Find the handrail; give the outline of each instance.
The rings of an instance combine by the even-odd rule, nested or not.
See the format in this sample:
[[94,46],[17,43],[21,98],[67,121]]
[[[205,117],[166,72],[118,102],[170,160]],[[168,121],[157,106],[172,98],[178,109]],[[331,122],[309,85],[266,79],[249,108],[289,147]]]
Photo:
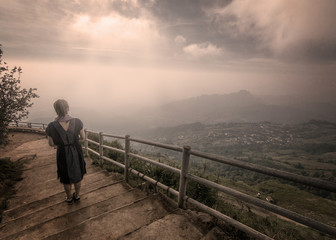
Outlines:
[[103,148],[105,149],[105,148],[119,153],[124,154],[124,151],[116,148],[111,147],[106,145],[102,145]]
[[[188,198],[185,194],[186,184],[186,177],[200,183],[231,195],[257,206],[258,206],[307,226],[313,228],[336,237],[336,228],[319,222],[296,213],[269,203],[250,196],[240,192],[209,181],[199,177],[188,174],[189,158],[190,155],[200,157],[249,170],[281,178],[326,190],[333,192],[336,192],[336,184],[330,182],[298,175],[266,167],[256,165],[237,160],[222,157],[193,150],[188,146],[183,147],[169,145],[125,136],[125,138],[121,138],[131,142],[135,142],[172,150],[183,153],[182,166],[181,170],[176,169],[166,165],[138,155],[124,151],[117,151],[123,153],[129,157],[134,157],[136,158],[163,168],[172,172],[180,174],[180,186],[178,198],[179,198],[179,206],[182,207],[186,205],[180,203],[180,198],[185,204],[185,199]],[[267,239],[268,237],[262,234],[263,235],[254,235],[261,239]],[[223,220],[235,225],[235,223],[230,220],[230,221],[226,218],[220,218]],[[98,133],[101,135],[99,136],[106,135],[112,136],[112,134],[108,134]],[[250,232],[244,228],[239,228],[240,230],[245,231]]]
[[99,134],[99,132],[88,130],[86,128],[86,130],[88,133]]
[[186,197],[185,199],[186,203],[191,203],[196,206],[200,209],[210,214],[219,219],[221,219],[225,222],[238,229],[239,229],[253,237],[257,239],[266,240],[271,240],[274,238],[271,238],[245,225],[240,222],[229,217],[195,200],[191,198]]
[[[297,222],[333,236],[336,236],[336,228],[319,222],[296,213],[253,197],[235,190],[223,186],[193,175],[188,173],[189,159],[190,155],[199,157],[249,170],[280,178],[307,185],[334,192],[336,192],[336,184],[330,182],[286,172],[241,161],[193,150],[188,146],[181,147],[154,142],[125,136],[120,138],[131,142],[135,142],[163,148],[183,153],[182,166],[181,170],[176,169],[166,165],[133,153],[118,150],[117,152],[123,153],[129,157],[134,157],[143,161],[156,165],[172,172],[180,174],[179,205],[181,207],[185,206],[187,196],[185,196],[186,184],[186,179],[188,178],[212,188],[233,196],[251,204],[258,206]],[[246,232],[253,233],[246,229],[247,228],[239,228],[240,225],[226,218],[220,218],[223,220],[238,227],[239,229]],[[260,235],[252,235],[261,239],[268,239],[268,237],[262,234]],[[102,136],[113,136],[112,134],[98,133]],[[192,200],[189,202],[197,202],[196,200]],[[207,212],[211,214],[214,210]]]
[[[44,129],[42,130],[46,129],[47,124],[43,123],[29,122],[24,122],[20,121],[18,122],[11,122],[9,125],[9,127],[23,128],[36,129],[40,129],[38,130]],[[36,125],[34,126],[33,128],[33,125]],[[35,127],[36,126],[38,126],[39,127]]]
[[244,201],[263,208],[297,222],[324,232],[336,236],[336,229],[327,225],[306,217],[299,214],[270,203],[261,200],[257,198],[252,197],[248,195],[232,189],[212,182],[208,180],[189,174],[186,177],[200,183],[204,184],[206,186],[213,188],[230,195],[240,199]]
[[[206,186],[210,187],[240,199],[251,204],[261,207],[277,214],[293,220],[297,222],[336,237],[336,228],[303,216],[299,214],[250,196],[235,190],[188,173],[189,159],[191,155],[245,169],[307,185],[332,192],[336,192],[336,184],[334,183],[314,178],[302,176],[296,174],[290,173],[237,160],[193,150],[188,146],[181,147],[144,140],[133,138],[127,135],[125,137],[112,134],[108,134],[101,132],[97,132],[85,129],[85,146],[86,154],[90,152],[100,157],[101,165],[103,160],[108,161],[124,169],[125,173],[125,180],[128,181],[128,172],[138,175],[143,179],[169,192],[178,197],[180,207],[184,207],[186,203],[190,202],[212,215],[259,239],[272,239],[267,236],[254,230],[239,222],[226,216],[219,212],[202,204],[195,200],[185,195],[186,185],[186,179],[191,179]],[[174,168],[170,166],[130,152],[130,142],[135,142],[150,145],[183,153],[182,160],[182,165],[181,169]],[[133,169],[129,165],[129,157],[133,157],[165,169],[172,172],[180,175],[180,188],[178,192],[151,178]],[[125,140],[125,150],[123,150],[104,145],[104,136]],[[125,155],[125,164],[120,163],[103,155],[103,149],[108,149]],[[95,134],[99,135],[99,142],[95,142],[87,137],[91,134]],[[99,152],[88,147],[89,142],[99,146]],[[29,128],[34,128],[32,124],[25,123]]]
[[222,163],[242,168],[272,176],[288,180],[306,185],[326,190],[333,192],[336,192],[336,184],[326,181],[310,177],[302,176],[295,174],[275,169],[241,161],[233,159],[229,159],[224,157],[214,155],[200,152],[199,151],[191,150],[190,154],[196,156],[204,158]]
[[120,139],[125,139],[125,136],[122,136],[110,134],[102,133],[103,136],[115,138]]
[[145,140],[142,140],[134,138],[130,138],[130,141],[141,143],[149,145],[163,148],[176,151],[181,152],[183,151],[183,148],[178,146],[171,145],[159,143],[154,142]]
[[94,141],[90,139],[87,139],[87,141],[96,145],[99,146],[99,142]]
[[139,159],[152,164],[160,167],[170,171],[174,173],[179,174],[181,173],[181,170],[177,169],[172,167],[159,162],[157,162],[148,158],[144,157],[141,156],[136,154],[130,153],[129,152],[129,156]]

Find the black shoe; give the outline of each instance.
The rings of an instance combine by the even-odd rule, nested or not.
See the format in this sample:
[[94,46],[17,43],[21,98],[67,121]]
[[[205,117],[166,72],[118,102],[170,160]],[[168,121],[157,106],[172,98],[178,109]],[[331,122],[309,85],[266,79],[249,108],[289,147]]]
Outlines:
[[79,202],[80,201],[80,197],[78,195],[77,198],[75,193],[73,193],[73,198],[74,202]]
[[72,205],[73,201],[72,197],[71,199],[66,199],[66,201],[68,205]]

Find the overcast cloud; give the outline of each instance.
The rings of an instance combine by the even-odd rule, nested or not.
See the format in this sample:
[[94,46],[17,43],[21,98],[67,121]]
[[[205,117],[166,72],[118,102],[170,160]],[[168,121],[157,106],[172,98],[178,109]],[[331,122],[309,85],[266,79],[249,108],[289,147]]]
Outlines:
[[[336,28],[332,26],[336,21],[335,13],[336,9],[336,2],[332,0],[315,1],[311,0],[277,0],[269,1],[265,0],[249,1],[240,0],[230,1],[201,1],[187,0],[143,1],[108,0],[84,1],[49,1],[37,0],[32,3],[24,0],[1,1],[0,18],[1,27],[0,31],[2,43],[6,49],[11,49],[10,54],[25,55],[29,57],[62,56],[71,57],[86,55],[90,50],[103,51],[108,55],[112,54],[129,53],[136,55],[140,53],[157,54],[163,53],[169,55],[176,53],[184,53],[199,57],[199,52],[208,50],[213,57],[226,53],[225,49],[235,53],[236,57],[252,58],[257,57],[275,58],[280,60],[311,61],[335,61],[336,55]],[[184,40],[182,44],[175,44],[177,36]]]
[[24,71],[23,82],[26,86],[37,87],[41,96],[34,107],[41,108],[43,104],[49,105],[60,96],[70,100],[76,106],[87,104],[96,109],[104,102],[115,108],[119,106],[158,104],[169,101],[203,94],[226,93],[245,89],[257,94],[323,94],[335,91],[336,59],[336,1],[332,0],[277,0],[235,1],[213,0],[71,0],[58,1],[38,0],[33,1],[23,0],[0,1],[0,40],[4,53],[4,58],[12,65],[21,65]]

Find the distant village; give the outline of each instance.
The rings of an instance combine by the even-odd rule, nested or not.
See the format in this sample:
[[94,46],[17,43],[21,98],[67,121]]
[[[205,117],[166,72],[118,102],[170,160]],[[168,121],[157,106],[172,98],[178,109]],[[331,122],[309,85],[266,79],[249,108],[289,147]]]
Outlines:
[[207,142],[213,145],[227,146],[234,145],[247,145],[264,144],[281,146],[286,145],[296,144],[301,136],[292,132],[291,129],[283,125],[265,122],[265,123],[246,124],[244,123],[235,126],[231,126],[228,124],[204,125],[203,129],[198,129],[191,131],[186,130],[179,133],[181,134],[172,135],[168,137],[161,137],[155,138],[156,141],[163,142],[172,142],[178,145],[198,145],[203,142]]

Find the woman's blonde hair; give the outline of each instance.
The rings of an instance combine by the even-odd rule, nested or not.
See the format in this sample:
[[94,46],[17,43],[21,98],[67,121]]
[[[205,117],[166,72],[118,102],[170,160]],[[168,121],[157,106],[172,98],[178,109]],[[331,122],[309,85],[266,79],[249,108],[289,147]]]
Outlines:
[[56,112],[59,117],[63,117],[67,114],[69,110],[69,106],[66,100],[62,99],[58,99],[58,100],[54,102],[54,108]]

